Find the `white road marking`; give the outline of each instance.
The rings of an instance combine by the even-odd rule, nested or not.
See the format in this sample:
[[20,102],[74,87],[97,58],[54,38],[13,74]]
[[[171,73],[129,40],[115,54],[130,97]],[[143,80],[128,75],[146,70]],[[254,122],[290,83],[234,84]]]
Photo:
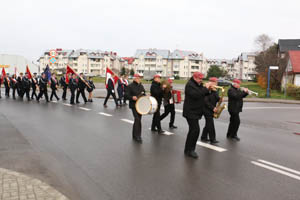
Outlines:
[[134,121],[126,119],[121,119],[122,121],[132,124],[134,123]]
[[[174,134],[174,133],[166,131],[167,130],[162,130],[165,132],[161,134],[165,135],[169,135],[167,136],[172,135]],[[151,130],[151,128],[148,129]]]
[[87,111],[90,111],[91,109],[83,107],[79,107],[79,109]]
[[183,113],[183,110],[177,109],[175,109],[176,112]]
[[71,104],[63,103],[63,105],[71,107],[72,105]]
[[295,175],[291,173],[283,171],[283,170],[278,169],[274,167],[269,166],[255,161],[251,161],[252,164],[256,165],[269,170],[276,172],[280,174],[285,175],[289,177],[293,178],[300,181],[300,176]]
[[198,140],[197,145],[211,149],[216,151],[221,152],[228,151],[226,149],[216,146],[206,143],[199,141]]
[[53,103],[58,103],[58,101],[50,101]]
[[270,165],[274,167],[276,167],[282,169],[286,171],[288,171],[292,173],[300,175],[300,171],[294,170],[290,168],[285,167],[277,164],[273,163],[263,160],[259,159],[258,161],[262,163]]
[[112,116],[112,115],[107,113],[101,112],[98,113],[98,114],[106,116]]

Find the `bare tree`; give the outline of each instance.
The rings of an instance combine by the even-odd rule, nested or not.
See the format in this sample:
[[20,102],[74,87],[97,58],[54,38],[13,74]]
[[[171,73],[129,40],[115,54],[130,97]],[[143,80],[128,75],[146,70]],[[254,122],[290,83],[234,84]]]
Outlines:
[[259,52],[266,51],[269,47],[273,45],[274,43],[273,39],[269,36],[265,34],[260,34],[262,35],[257,36],[254,41],[255,45],[258,49]]

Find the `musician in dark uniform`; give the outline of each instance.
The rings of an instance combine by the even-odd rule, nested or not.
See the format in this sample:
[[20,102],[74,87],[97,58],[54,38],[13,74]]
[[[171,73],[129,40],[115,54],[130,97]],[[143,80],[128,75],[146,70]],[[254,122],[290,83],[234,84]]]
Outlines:
[[70,78],[69,82],[69,86],[71,93],[70,105],[71,104],[76,104],[74,103],[75,97],[75,91],[77,90],[78,86],[78,81],[76,75],[77,74],[72,74],[72,78]]
[[47,87],[48,80],[45,73],[42,73],[42,77],[39,80],[39,88],[40,90],[37,100],[39,103],[39,99],[44,95],[47,102],[49,102],[48,96]]
[[37,99],[36,88],[37,90],[38,84],[38,80],[36,75],[38,74],[36,73],[34,73],[32,78],[31,81],[32,92],[31,99],[34,99],[34,96],[36,100]]
[[50,101],[52,101],[54,95],[54,98],[55,96],[58,102],[60,100],[56,93],[56,91],[59,85],[57,78],[56,80],[56,75],[54,74],[52,74],[52,76],[50,80],[50,86],[52,93],[51,91]]
[[119,105],[116,98],[114,84],[114,79],[115,75],[112,76],[112,77],[108,79],[107,88],[107,95],[104,102],[103,106],[106,107],[108,106],[106,105],[108,100],[111,95],[112,95],[116,105],[117,108]]
[[204,99],[209,93],[208,89],[210,85],[209,83],[206,83],[204,87],[202,81],[203,77],[203,74],[199,72],[195,72],[192,77],[187,83],[185,87],[185,98],[183,108],[183,117],[185,117],[188,123],[189,129],[186,140],[184,152],[186,156],[194,158],[198,158],[198,156],[195,150],[200,131],[199,120],[202,118],[204,106]]
[[132,132],[133,141],[134,140],[139,143],[142,143],[142,139],[141,135],[142,127],[141,121],[142,117],[136,110],[135,105],[138,98],[144,95],[145,95],[145,90],[142,84],[141,83],[140,77],[137,73],[136,75],[135,73],[133,82],[130,84],[128,86],[125,91],[125,96],[129,101],[129,108],[133,110],[132,111],[134,118],[134,122]]
[[3,77],[5,89],[5,96],[8,97],[9,97],[10,93],[10,81],[8,77],[9,74],[7,74]]
[[125,91],[128,85],[129,85],[128,76],[129,75],[125,75],[123,80],[124,84],[123,83],[124,89],[124,97],[123,101],[124,105],[127,105],[126,100],[127,102],[127,99],[125,95]]
[[167,117],[170,112],[171,114],[170,120],[169,127],[170,128],[174,129],[178,127],[174,126],[175,116],[176,113],[175,112],[174,97],[172,93],[172,84],[174,82],[170,79],[168,79],[168,80],[162,83],[162,85],[166,85],[166,86],[163,91],[163,96],[164,112],[160,117],[160,121],[161,121],[166,117]]
[[13,99],[16,99],[15,94],[16,89],[17,91],[17,83],[16,76],[14,73],[11,78],[10,77],[11,83],[12,93]]
[[118,99],[119,105],[122,105],[122,103],[124,96],[124,84],[123,77],[120,77],[118,80],[118,85],[117,89],[118,95]]
[[[202,132],[201,141],[206,142],[211,142],[209,143],[214,144],[218,143],[217,139],[216,141],[216,136],[214,122],[214,118],[213,116],[216,111],[217,111],[216,104],[219,102],[220,98],[218,94],[218,91],[213,87],[217,85],[218,79],[215,77],[211,77],[209,80],[211,87],[209,90],[209,95],[205,96],[204,103],[205,101],[204,112],[205,122],[205,126]],[[208,136],[209,134],[209,138],[208,140]]]
[[230,121],[227,133],[227,137],[228,139],[232,139],[238,141],[240,141],[240,139],[237,135],[238,129],[239,129],[240,121],[239,113],[242,112],[243,102],[243,98],[245,98],[248,94],[248,90],[249,89],[245,88],[242,90],[244,91],[240,90],[240,80],[236,79],[233,80],[233,84],[231,87],[228,91],[228,109],[230,116]]
[[89,77],[88,83],[89,87],[87,87],[87,91],[89,92],[88,101],[89,102],[93,102],[93,98],[92,100],[93,96],[93,91],[95,88],[95,86],[93,82],[92,77]]
[[150,91],[151,95],[152,96],[156,99],[158,104],[157,109],[153,116],[152,120],[151,131],[156,132],[156,131],[160,134],[164,133],[164,132],[161,127],[160,116],[160,109],[162,101],[163,93],[163,89],[165,89],[166,85],[162,86],[161,87],[160,79],[161,81],[161,76],[157,74],[157,75],[154,76],[154,79],[151,85]]
[[[31,81],[30,81],[28,77],[28,73],[25,73],[25,75],[22,79],[22,84],[24,92],[26,95],[27,100],[30,101],[31,101],[30,96]],[[22,97],[23,99],[23,96]]]
[[60,82],[59,82],[63,90],[62,99],[64,100],[68,100],[66,98],[68,85],[66,81],[66,77],[64,76],[66,76],[64,73],[63,75],[60,79]]
[[76,95],[76,103],[80,103],[79,100],[79,96],[81,95],[84,101],[84,103],[87,103],[87,100],[85,94],[85,89],[87,85],[86,86],[86,81],[83,76],[83,73],[80,73],[80,76],[78,80],[78,87]]

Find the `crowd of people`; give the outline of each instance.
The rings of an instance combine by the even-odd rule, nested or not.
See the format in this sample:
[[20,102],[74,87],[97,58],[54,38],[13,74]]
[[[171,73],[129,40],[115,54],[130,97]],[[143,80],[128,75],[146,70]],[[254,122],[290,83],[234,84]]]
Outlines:
[[[200,133],[199,121],[204,115],[206,122],[201,137],[201,141],[213,144],[217,144],[214,122],[214,115],[217,111],[216,103],[223,100],[219,95],[216,88],[218,79],[214,77],[210,78],[208,82],[204,84],[202,81],[204,76],[199,72],[195,72],[185,86],[185,95],[183,107],[183,117],[186,118],[189,129],[186,140],[184,152],[186,156],[197,158],[198,156],[195,150]],[[9,98],[12,94],[13,99],[16,99],[16,93],[21,100],[25,95],[28,101],[35,99],[39,102],[42,97],[49,103],[48,90],[48,84],[51,90],[50,101],[55,97],[58,102],[60,99],[56,92],[59,87],[63,89],[62,98],[66,102],[68,87],[71,93],[70,104],[80,103],[78,98],[81,96],[85,103],[89,102],[93,102],[93,92],[95,86],[91,77],[87,80],[81,72],[79,75],[73,73],[69,78],[64,73],[58,82],[55,73],[49,77],[43,72],[39,78],[35,72],[31,78],[27,73],[21,73],[18,77],[15,75],[9,76],[9,74],[1,77],[0,88],[3,81],[5,92],[5,96]],[[133,75],[133,82],[129,84],[127,75],[116,79],[116,75],[114,73],[106,82],[107,95],[102,106],[107,107],[107,102],[110,96],[112,96],[117,107],[128,104],[125,102],[129,99],[129,107],[132,111],[134,119],[132,134],[133,140],[142,144],[142,115],[136,110],[136,103],[140,96],[146,96],[146,92],[141,82],[141,78],[139,74]],[[151,131],[162,135],[164,132],[161,126],[161,121],[171,113],[169,125],[170,129],[178,128],[174,125],[175,119],[175,106],[173,88],[171,79],[161,81],[161,76],[157,74],[153,78],[149,94],[157,100],[157,108],[153,115],[151,129]],[[239,113],[242,112],[243,100],[249,93],[247,88],[240,89],[240,80],[235,79],[232,85],[228,91],[228,109],[230,116],[230,121],[227,133],[227,138],[232,140],[239,141],[240,139],[237,135],[240,123]],[[164,114],[160,113],[162,103],[164,107]],[[88,93],[88,100],[85,95],[85,89]],[[118,99],[115,93],[116,90],[118,94]],[[118,84],[117,88],[114,84]]]

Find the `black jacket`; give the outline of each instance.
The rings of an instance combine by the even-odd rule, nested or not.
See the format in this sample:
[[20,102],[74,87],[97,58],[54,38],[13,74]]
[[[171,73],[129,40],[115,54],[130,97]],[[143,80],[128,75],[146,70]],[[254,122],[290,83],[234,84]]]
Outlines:
[[39,85],[40,91],[47,91],[47,87],[48,79],[47,78],[43,78],[41,77],[39,81]]
[[69,88],[72,90],[76,90],[78,87],[77,79],[70,78],[69,83]]
[[4,80],[4,85],[5,87],[9,87],[10,82],[9,84],[9,78],[7,77],[5,78],[4,78],[3,82]]
[[36,84],[37,86],[38,82],[37,78],[32,77],[31,86],[33,89],[36,89]]
[[204,103],[204,97],[208,95],[209,93],[208,89],[201,84],[199,85],[192,77],[187,83],[185,87],[185,98],[183,108],[183,115],[185,118],[196,119],[201,119],[202,115],[203,115]]
[[163,91],[161,87],[161,84],[157,82],[153,81],[151,85],[150,92],[151,96],[153,96],[157,101],[160,106],[162,101],[163,95]]
[[118,93],[122,93],[124,90],[124,84],[119,78],[118,82],[118,86],[117,89]]
[[51,85],[50,86],[52,90],[57,90],[57,86],[59,85],[57,80],[54,80],[52,77],[51,79]]
[[62,76],[60,79],[59,84],[60,82],[60,84],[63,88],[67,88],[68,86],[68,84],[66,82],[65,76]]
[[244,98],[249,94],[245,92],[232,86],[228,91],[228,110],[230,113],[239,114],[237,113],[242,112],[243,102],[243,98]]
[[[169,105],[170,103],[170,99],[173,98],[172,90],[172,86],[170,89],[166,88],[163,90],[163,100],[164,98],[163,102],[164,106]],[[174,105],[174,102],[173,103]]]
[[95,88],[95,86],[92,80],[89,80],[88,83],[88,85],[91,87],[87,87],[87,91],[90,92],[92,92]]
[[212,117],[214,113],[213,111],[216,106],[216,105],[220,99],[220,98],[217,91],[211,91],[210,89],[209,94],[210,95],[205,96],[204,102],[205,100],[204,115],[206,116],[210,116]]
[[23,88],[26,90],[30,89],[31,84],[30,80],[26,77],[23,77],[22,82]]
[[137,97],[144,96],[145,94],[145,90],[142,84],[138,84],[138,83],[134,81],[126,87],[125,91],[125,95],[126,99],[129,99],[129,108],[133,109],[134,107],[135,109],[135,104],[137,102],[132,99],[134,95],[135,96]]
[[82,81],[86,79],[84,79],[79,77],[78,80],[78,88],[81,90],[83,90],[87,87],[84,81]]
[[108,80],[107,87],[108,92],[113,93],[115,92],[114,87],[114,83],[112,79],[111,78]]

